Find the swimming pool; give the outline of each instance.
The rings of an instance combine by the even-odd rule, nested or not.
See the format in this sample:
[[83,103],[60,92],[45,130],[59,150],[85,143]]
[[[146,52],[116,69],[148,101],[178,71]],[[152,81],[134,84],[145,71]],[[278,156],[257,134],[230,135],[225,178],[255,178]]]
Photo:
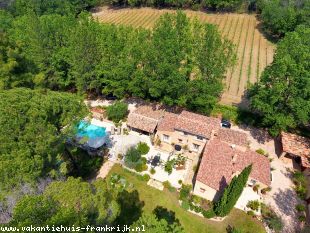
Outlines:
[[80,121],[77,127],[77,139],[82,143],[92,148],[98,148],[105,144],[107,135],[106,128],[94,125],[86,121]]

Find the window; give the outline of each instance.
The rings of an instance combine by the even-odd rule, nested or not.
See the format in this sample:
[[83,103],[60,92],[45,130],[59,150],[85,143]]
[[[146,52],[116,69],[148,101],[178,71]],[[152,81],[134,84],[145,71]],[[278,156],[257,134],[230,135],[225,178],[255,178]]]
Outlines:
[[201,188],[200,187],[200,192],[203,193],[206,191],[205,189]]
[[193,150],[198,151],[200,146],[196,144],[193,144]]
[[200,136],[197,136],[198,141],[199,140],[203,140],[204,138]]
[[169,142],[169,136],[164,134],[163,137],[163,141],[165,142]]

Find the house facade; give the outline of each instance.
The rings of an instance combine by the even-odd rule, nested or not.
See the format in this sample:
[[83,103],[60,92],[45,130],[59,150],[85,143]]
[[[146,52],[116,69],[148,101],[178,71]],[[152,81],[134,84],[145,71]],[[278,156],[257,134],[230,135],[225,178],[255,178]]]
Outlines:
[[[218,200],[225,188],[230,182],[234,176],[238,175],[244,168],[251,164],[252,164],[252,170],[247,185],[250,187],[257,185],[258,190],[268,187],[271,183],[270,163],[268,158],[248,149],[243,136],[240,132],[239,139],[235,138],[231,138],[234,143],[228,142],[229,137],[218,136],[216,136],[208,142],[203,153],[201,161],[194,186],[194,194],[212,201]],[[239,134],[239,132],[234,132],[232,133],[227,133],[231,136]],[[234,144],[237,142],[241,142],[238,144]]]
[[189,153],[201,154],[207,141],[210,140],[214,132],[215,131],[220,128],[220,120],[216,118],[208,117],[190,112],[186,111],[182,111],[180,114],[166,113],[163,119],[159,122],[155,139],[158,143],[154,144],[161,149],[165,150],[169,152],[174,150],[177,145],[183,150],[191,152]]

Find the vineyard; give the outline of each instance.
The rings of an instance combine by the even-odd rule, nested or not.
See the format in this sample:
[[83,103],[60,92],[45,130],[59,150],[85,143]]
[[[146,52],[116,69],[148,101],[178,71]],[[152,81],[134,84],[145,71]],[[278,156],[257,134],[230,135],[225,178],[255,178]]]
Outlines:
[[[188,16],[192,18],[196,18],[207,23],[218,25],[219,29],[223,36],[227,38],[235,44],[238,58],[235,66],[226,73],[225,90],[222,96],[221,102],[225,104],[238,104],[246,102],[244,96],[246,90],[249,84],[253,84],[259,79],[260,75],[266,66],[272,62],[275,47],[273,44],[266,40],[257,28],[258,22],[255,15],[226,13],[216,14],[209,14],[203,12],[189,11],[185,11]],[[104,8],[93,15],[103,23],[119,24],[130,25],[134,27],[142,27],[151,29],[163,13],[173,13],[173,10],[160,10],[148,8],[132,9],[124,9],[116,10]]]

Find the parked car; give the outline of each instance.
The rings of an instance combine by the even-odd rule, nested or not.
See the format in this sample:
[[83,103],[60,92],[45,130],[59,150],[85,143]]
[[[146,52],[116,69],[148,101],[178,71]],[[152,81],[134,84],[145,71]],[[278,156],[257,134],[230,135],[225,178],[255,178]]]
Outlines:
[[106,100],[115,100],[118,98],[111,93],[105,96]]
[[223,119],[221,121],[221,127],[226,128],[231,128],[231,124],[229,120]]

